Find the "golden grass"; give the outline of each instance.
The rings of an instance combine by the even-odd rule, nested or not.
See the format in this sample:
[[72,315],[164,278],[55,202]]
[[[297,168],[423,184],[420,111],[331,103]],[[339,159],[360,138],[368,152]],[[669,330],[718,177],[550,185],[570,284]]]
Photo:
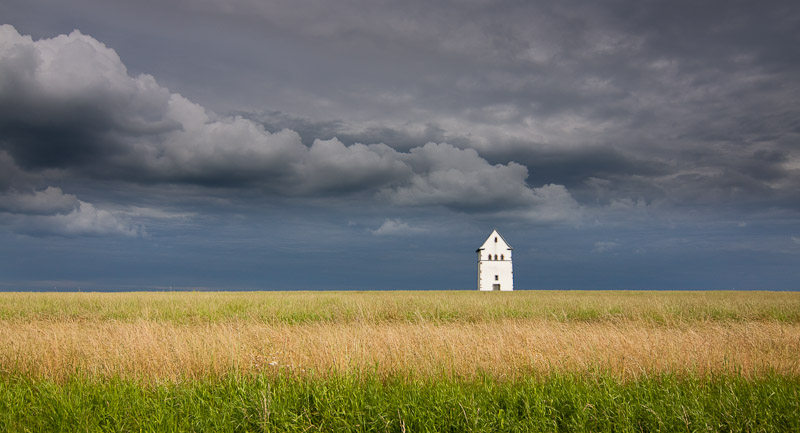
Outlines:
[[583,321],[633,320],[662,324],[678,324],[694,321],[779,321],[785,323],[800,323],[800,292],[756,292],[712,291],[706,292],[656,291],[519,291],[511,293],[482,293],[475,291],[426,292],[406,291],[402,292],[152,292],[130,293],[0,293],[0,320],[52,320],[61,321],[88,320],[116,320],[130,322],[145,320],[183,324],[218,323],[246,320],[272,324],[325,323],[463,322],[478,323],[510,319],[538,319],[568,322]]
[[354,323],[267,324],[250,321],[197,324],[179,324],[146,320],[132,321],[33,321],[5,320],[0,329],[0,370],[2,374],[62,380],[74,375],[102,378],[118,376],[153,381],[176,381],[205,377],[221,377],[233,373],[284,372],[301,375],[373,372],[383,376],[399,374],[417,377],[471,377],[484,373],[496,378],[511,378],[532,374],[602,371],[624,379],[662,373],[689,374],[740,374],[753,378],[770,372],[800,376],[800,325],[774,322],[700,322],[682,326],[656,325],[627,320],[596,323],[509,319],[485,323]]
[[750,292],[551,292],[499,293],[451,292],[112,293],[0,293],[0,375],[63,380],[75,375],[100,378],[121,377],[158,381],[266,372],[311,375],[376,373],[382,375],[474,377],[483,373],[499,379],[532,374],[602,372],[625,378],[664,373],[687,374],[740,374],[751,378],[771,372],[800,377],[800,293]]

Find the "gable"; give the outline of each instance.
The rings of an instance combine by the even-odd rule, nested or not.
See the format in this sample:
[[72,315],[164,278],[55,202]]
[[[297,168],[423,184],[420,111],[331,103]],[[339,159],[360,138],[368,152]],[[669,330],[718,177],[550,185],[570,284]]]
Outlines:
[[482,245],[476,251],[486,250],[499,251],[511,250],[513,249],[498,232],[496,228],[492,232]]

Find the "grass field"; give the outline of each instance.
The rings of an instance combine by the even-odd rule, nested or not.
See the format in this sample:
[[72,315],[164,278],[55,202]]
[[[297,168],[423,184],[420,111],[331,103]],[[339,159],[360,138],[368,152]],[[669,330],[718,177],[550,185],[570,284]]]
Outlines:
[[591,322],[627,319],[656,324],[677,324],[701,321],[772,321],[784,323],[800,323],[800,292],[678,291],[520,291],[508,293],[482,293],[475,291],[429,292],[412,291],[376,292],[145,292],[123,293],[0,293],[0,320],[78,320],[97,321],[116,320],[126,322],[146,320],[179,324],[249,321],[272,324],[327,323],[466,322],[489,322],[505,319],[537,319],[558,322]]
[[0,431],[17,431],[535,431],[800,431],[800,293],[794,292],[525,292],[503,293],[453,292],[105,293],[0,293]]

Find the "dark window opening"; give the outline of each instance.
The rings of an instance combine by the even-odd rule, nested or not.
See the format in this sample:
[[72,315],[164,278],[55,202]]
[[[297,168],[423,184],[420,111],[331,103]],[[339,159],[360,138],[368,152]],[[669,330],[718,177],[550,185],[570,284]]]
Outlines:
[[500,260],[504,260],[504,255],[502,254],[501,253]]
[[493,276],[495,277],[495,281],[498,281],[499,280],[499,276],[497,275]]
[[495,244],[497,241],[498,243],[498,239],[496,236],[494,239]]
[[496,254],[494,256],[494,260],[498,260],[498,258]]

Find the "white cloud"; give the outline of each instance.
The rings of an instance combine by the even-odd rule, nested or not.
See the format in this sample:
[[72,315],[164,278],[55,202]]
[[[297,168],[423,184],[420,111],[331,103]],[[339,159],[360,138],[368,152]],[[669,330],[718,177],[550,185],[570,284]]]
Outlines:
[[80,206],[80,202],[75,196],[63,193],[60,188],[50,186],[43,190],[39,191],[35,191],[31,194],[26,194],[15,192],[8,194],[0,195],[0,212],[4,212],[20,214],[41,215],[66,214],[72,212]]
[[379,228],[374,230],[369,230],[375,235],[381,236],[388,235],[400,235],[424,232],[425,229],[418,227],[411,226],[407,223],[399,219],[391,219],[387,218]]
[[408,153],[399,155],[415,172],[408,183],[384,189],[380,194],[396,204],[416,206],[423,205],[443,205],[457,208],[495,212],[502,211],[510,207],[521,207],[533,205],[542,199],[524,182],[528,175],[527,167],[514,163],[492,165],[472,149],[460,149],[446,143],[428,143],[421,147],[414,148]]
[[600,241],[594,243],[594,248],[593,246],[592,252],[597,253],[603,253],[611,251],[617,248],[620,245],[616,242],[610,241]]
[[[38,222],[44,228],[48,229],[53,234],[58,234],[68,236],[101,235],[111,235],[136,236],[144,234],[144,229],[140,226],[135,225],[122,219],[119,214],[106,210],[97,208],[90,203],[80,201],[78,208],[67,214],[42,217]],[[34,220],[31,224],[38,224]]]
[[583,215],[582,208],[563,185],[548,184],[541,187],[532,189],[532,198],[530,206],[526,211],[528,219],[541,222],[569,222],[576,223],[580,221]]
[[144,228],[131,222],[123,212],[117,212],[99,208],[92,204],[78,199],[73,195],[64,193],[59,187],[49,187],[41,191],[37,191],[27,194],[22,193],[0,196],[0,216],[15,232],[38,236],[57,235],[61,236],[110,235],[137,236],[145,234]]
[[315,140],[313,144],[306,155],[296,163],[297,186],[305,192],[313,192],[337,190],[354,190],[363,189],[367,186],[378,186],[393,182],[401,182],[410,177],[412,173],[411,168],[401,161],[397,152],[384,144],[374,144],[370,145],[356,144],[347,147],[337,139],[327,140]]

